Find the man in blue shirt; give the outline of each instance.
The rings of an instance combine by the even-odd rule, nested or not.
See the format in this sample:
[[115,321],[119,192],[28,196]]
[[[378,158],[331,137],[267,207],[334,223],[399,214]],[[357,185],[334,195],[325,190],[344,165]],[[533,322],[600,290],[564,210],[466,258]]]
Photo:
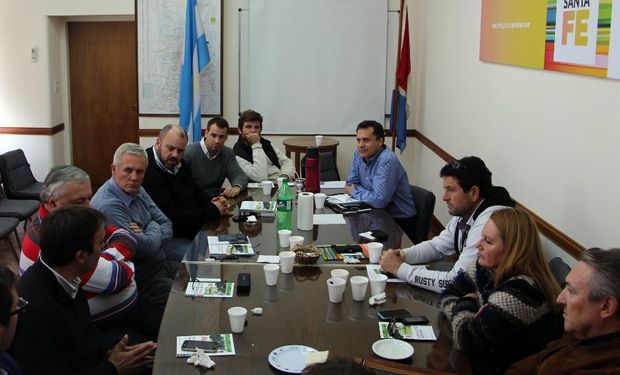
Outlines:
[[345,192],[353,198],[367,203],[373,207],[385,209],[401,227],[410,239],[414,238],[416,218],[417,213],[406,172],[395,154],[384,145],[384,128],[376,121],[366,120],[358,124],[356,137],[357,147],[348,175],[345,188]]

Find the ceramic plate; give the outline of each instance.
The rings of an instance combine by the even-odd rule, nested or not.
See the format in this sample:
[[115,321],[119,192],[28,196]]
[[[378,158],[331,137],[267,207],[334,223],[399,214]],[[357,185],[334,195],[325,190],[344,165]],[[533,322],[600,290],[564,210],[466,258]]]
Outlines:
[[287,345],[274,349],[268,356],[269,363],[276,369],[289,373],[301,373],[305,366],[305,362],[307,355],[311,352],[317,352],[313,348],[301,345]]
[[408,343],[402,340],[392,339],[382,339],[373,343],[372,348],[373,352],[379,356],[387,359],[396,360],[400,360],[408,358],[412,356],[414,352],[413,347]]

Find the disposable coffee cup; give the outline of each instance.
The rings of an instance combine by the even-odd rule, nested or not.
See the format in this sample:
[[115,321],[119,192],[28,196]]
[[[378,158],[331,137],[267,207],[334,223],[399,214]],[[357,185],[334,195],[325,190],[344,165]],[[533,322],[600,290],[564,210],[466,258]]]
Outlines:
[[284,229],[280,229],[282,230],[278,230],[278,234],[281,248],[282,247],[289,247],[289,238],[292,232],[290,231],[292,230]]
[[247,309],[240,307],[233,307],[228,309],[228,314],[230,322],[231,330],[234,333],[242,333],[244,330],[247,313]]
[[264,269],[266,284],[268,286],[273,286],[277,285],[277,282],[280,266],[276,264],[267,264],[263,267]]
[[322,145],[323,140],[323,136],[321,135],[316,135],[315,138],[315,143],[317,147]]
[[345,284],[345,286],[349,276],[349,271],[342,269],[335,269],[331,271],[331,274],[332,278],[340,278],[344,280]]
[[332,303],[341,303],[342,299],[345,288],[345,281],[342,279],[337,277],[333,277],[327,280],[329,300]]
[[379,263],[381,254],[383,249],[383,244],[378,242],[371,242],[366,244],[369,254],[369,258],[370,263]]
[[303,245],[304,237],[300,236],[290,236],[289,239],[289,245],[291,249],[295,247],[297,245]]
[[388,277],[386,275],[380,274],[375,274],[377,275],[372,275],[369,280],[370,285],[371,289],[371,295],[374,296],[380,293],[384,292],[386,285]]
[[294,263],[295,259],[295,253],[291,251],[284,251],[279,253],[280,261],[280,268],[281,272],[285,274],[289,274],[293,272]]
[[273,185],[271,181],[265,180],[267,181],[262,181],[261,184],[263,190],[263,194],[267,196],[270,196]]
[[326,194],[324,193],[315,193],[314,196],[315,208],[318,209],[323,209],[326,198]]
[[353,300],[357,301],[361,301],[365,300],[366,292],[369,281],[368,277],[360,276],[351,276],[350,281],[352,292],[352,296]]

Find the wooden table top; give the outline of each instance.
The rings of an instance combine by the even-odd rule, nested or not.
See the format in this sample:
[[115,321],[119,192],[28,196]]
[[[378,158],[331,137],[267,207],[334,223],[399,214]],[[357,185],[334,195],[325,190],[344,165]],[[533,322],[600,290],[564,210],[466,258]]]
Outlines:
[[[315,140],[314,136],[302,136],[300,137],[293,137],[284,139],[283,142],[286,148],[300,148],[305,150],[309,146],[316,146]],[[322,143],[319,148],[320,150],[333,148],[339,145],[339,141],[333,138],[327,137],[323,137]]]

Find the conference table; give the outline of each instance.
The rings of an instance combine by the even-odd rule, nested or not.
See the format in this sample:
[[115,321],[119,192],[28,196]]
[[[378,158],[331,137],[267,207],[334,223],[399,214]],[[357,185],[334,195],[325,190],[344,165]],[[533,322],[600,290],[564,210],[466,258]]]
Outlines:
[[[414,314],[428,317],[437,335],[438,302],[439,298],[437,294],[402,283],[388,283],[386,289],[387,301],[379,306],[370,306],[367,300],[370,295],[370,286],[365,301],[352,301],[351,286],[347,284],[342,303],[329,303],[327,283],[331,270],[345,267],[351,275],[367,275],[365,264],[345,264],[341,261],[325,261],[321,258],[316,265],[295,265],[292,275],[279,273],[277,286],[266,286],[262,263],[256,263],[256,257],[222,261],[209,260],[207,236],[228,233],[247,233],[256,253],[275,256],[281,249],[278,242],[275,220],[269,219],[253,224],[232,222],[228,217],[205,224],[204,229],[198,234],[179,269],[166,307],[158,339],[153,374],[197,374],[207,371],[187,364],[185,358],[176,358],[176,336],[230,333],[230,328],[227,310],[231,307],[240,306],[248,309],[247,326],[242,334],[233,334],[236,355],[232,356],[213,356],[215,372],[225,374],[264,374],[283,373],[268,364],[268,356],[272,350],[285,345],[305,345],[320,351],[329,350],[329,357],[362,358],[377,359],[371,345],[380,338],[377,311],[404,308]],[[303,235],[308,243],[324,244],[361,242],[358,233],[380,228],[389,235],[384,248],[410,246],[411,242],[394,221],[382,209],[348,216],[345,225],[315,225],[312,231],[296,230],[295,212],[293,212],[293,234]],[[185,292],[188,282],[207,277],[236,283],[239,273],[251,274],[251,288],[249,293],[234,293],[233,298],[210,298],[186,297]],[[414,356],[397,364],[403,367],[427,368],[427,356],[435,343],[431,341],[408,341],[415,349]],[[238,199],[265,199],[261,191],[251,191]],[[262,315],[253,315],[250,310],[256,307],[264,309]]]

